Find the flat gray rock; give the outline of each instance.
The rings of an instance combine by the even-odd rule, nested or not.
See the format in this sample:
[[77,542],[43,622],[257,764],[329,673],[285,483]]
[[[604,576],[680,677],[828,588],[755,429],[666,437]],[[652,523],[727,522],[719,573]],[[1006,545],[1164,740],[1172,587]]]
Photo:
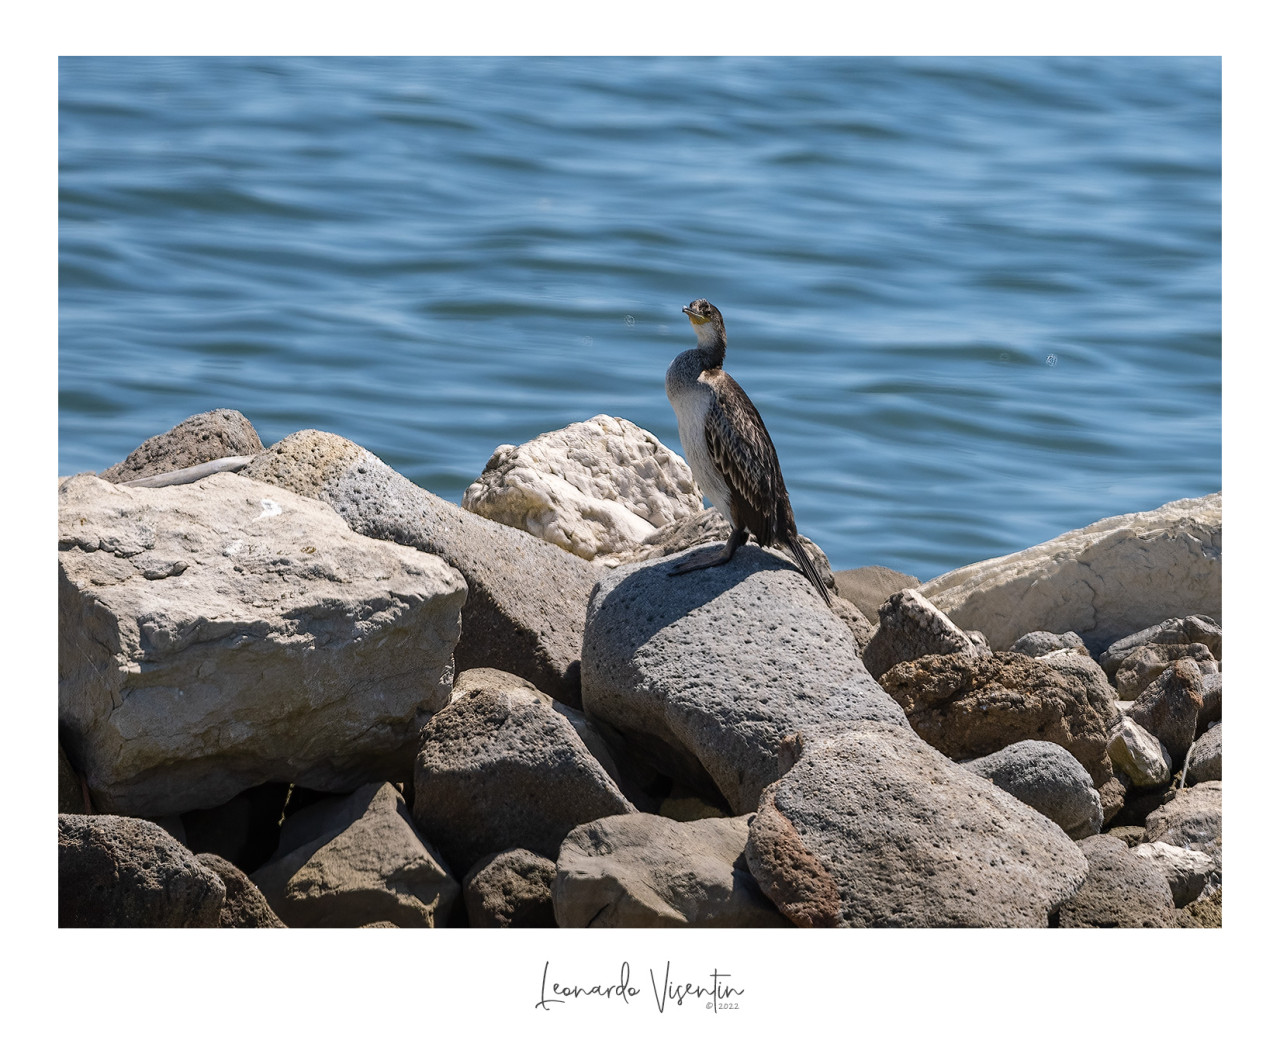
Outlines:
[[187,468],[226,457],[253,455],[263,451],[263,445],[251,422],[238,411],[222,408],[192,416],[170,430],[148,439],[123,461],[99,474],[101,478],[113,483],[121,483]]
[[356,532],[436,554],[462,574],[469,590],[454,660],[458,671],[475,667],[494,667],[517,674],[558,700],[579,706],[578,671],[584,615],[590,591],[604,569],[523,531],[487,520],[414,485],[365,449],[335,434],[306,430],[285,438],[262,454],[241,473],[330,504]]
[[1154,619],[1200,614],[1221,617],[1222,496],[1217,493],[1169,503],[1153,510],[1104,519],[1031,548],[954,570],[923,584],[920,591],[964,630],[982,630],[995,650],[1004,650],[1026,631],[1078,632],[1095,651],[1149,624]]
[[399,927],[438,927],[445,924],[461,890],[432,844],[416,830],[403,799],[391,783],[368,783],[350,795],[325,800],[302,809],[285,820],[277,853],[251,877],[278,916],[290,927],[350,928],[385,921]]
[[677,557],[616,568],[596,589],[589,608],[583,646],[583,706],[589,716],[614,728],[663,772],[693,788],[715,787],[739,815],[755,809],[761,790],[790,766],[785,742],[798,731],[871,719],[906,726],[902,711],[872,679],[858,658],[854,639],[843,621],[828,609],[790,560],[752,544],[741,548],[728,564],[674,576],[668,573]]
[[743,854],[752,815],[679,822],[653,814],[637,813],[606,818],[577,827],[564,841],[557,860],[553,896],[557,924],[562,927],[622,928],[673,927],[782,927],[791,925],[761,892],[747,868]]
[[1057,825],[990,782],[947,759],[903,726],[869,722],[805,739],[796,765],[761,796],[759,812],[750,826],[746,857],[757,883],[785,915],[800,926],[992,927],[997,926],[1047,926],[1050,914],[1071,897],[1084,880],[1087,864],[1079,849]]
[[434,717],[423,730],[414,769],[414,819],[425,835],[437,845],[453,868],[469,870],[482,856],[521,847],[554,859],[565,836],[576,826],[601,817],[635,810],[587,747],[566,717],[553,709],[543,695],[513,686],[470,687]]
[[60,814],[58,821],[58,926],[110,928],[139,927],[217,927],[226,892],[222,879],[168,833],[149,821],[123,816]]
[[1095,836],[1083,841],[1080,846],[1088,861],[1088,874],[1082,887],[1061,909],[1058,916],[1059,926],[1072,928],[1089,927],[1171,927],[1177,924],[1172,892],[1163,871],[1153,862],[1136,854],[1122,842],[1110,836]]
[[59,484],[59,721],[72,763],[84,772],[97,810],[156,816],[215,806],[263,782],[289,782],[324,791],[348,790],[373,777],[403,779],[411,766],[418,729],[448,698],[465,587],[460,575],[437,557],[354,534],[329,506],[234,474],[219,474],[182,487],[152,489],[117,486],[85,473]]
[[1065,749],[1053,742],[1028,740],[1005,747],[997,752],[964,764],[968,769],[984,777],[1058,824],[1071,838],[1076,840],[1099,833],[1103,820],[1103,811],[1099,795],[1086,769]]

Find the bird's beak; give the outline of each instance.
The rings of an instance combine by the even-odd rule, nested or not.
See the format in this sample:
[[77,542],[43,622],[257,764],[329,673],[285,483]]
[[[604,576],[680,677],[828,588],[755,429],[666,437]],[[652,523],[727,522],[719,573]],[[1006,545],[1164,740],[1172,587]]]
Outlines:
[[694,312],[688,307],[683,307],[682,311],[688,316],[693,324],[697,325],[701,325],[709,322],[709,317],[702,316]]

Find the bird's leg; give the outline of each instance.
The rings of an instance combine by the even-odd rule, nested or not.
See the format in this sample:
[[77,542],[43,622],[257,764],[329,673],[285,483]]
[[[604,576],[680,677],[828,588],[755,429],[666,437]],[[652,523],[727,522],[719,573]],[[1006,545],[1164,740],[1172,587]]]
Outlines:
[[725,545],[719,550],[706,550],[681,561],[669,570],[669,575],[676,575],[727,563],[742,544],[747,540],[749,533],[746,528],[739,528],[734,530]]

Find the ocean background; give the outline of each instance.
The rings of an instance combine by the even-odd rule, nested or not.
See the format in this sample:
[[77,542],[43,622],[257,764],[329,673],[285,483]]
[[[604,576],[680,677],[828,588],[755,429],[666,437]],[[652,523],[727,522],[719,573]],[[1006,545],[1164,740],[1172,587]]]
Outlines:
[[361,444],[420,485],[456,502],[496,448],[602,413],[626,417],[680,449],[662,378],[671,359],[695,341],[680,306],[706,296],[726,315],[729,369],[757,403],[778,449],[799,526],[841,568],[877,563],[922,577],[1028,546],[1104,517],[1221,489],[1221,62],[1216,58],[483,59],[63,58],[59,66],[59,472],[100,471],[187,416],[221,406],[245,412],[267,445],[303,427],[334,431]]

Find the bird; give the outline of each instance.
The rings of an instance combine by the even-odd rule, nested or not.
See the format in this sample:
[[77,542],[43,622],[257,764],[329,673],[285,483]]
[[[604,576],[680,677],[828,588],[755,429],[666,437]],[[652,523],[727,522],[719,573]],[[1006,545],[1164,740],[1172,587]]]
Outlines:
[[829,607],[832,601],[814,563],[800,541],[776,450],[759,412],[744,390],[723,368],[727,341],[722,313],[703,297],[683,308],[697,335],[697,345],[674,358],[666,373],[666,394],[676,414],[682,448],[695,480],[714,507],[731,523],[732,532],[724,548],[695,554],[675,564],[667,573],[675,575],[727,563],[750,535],[763,547],[784,547]]

